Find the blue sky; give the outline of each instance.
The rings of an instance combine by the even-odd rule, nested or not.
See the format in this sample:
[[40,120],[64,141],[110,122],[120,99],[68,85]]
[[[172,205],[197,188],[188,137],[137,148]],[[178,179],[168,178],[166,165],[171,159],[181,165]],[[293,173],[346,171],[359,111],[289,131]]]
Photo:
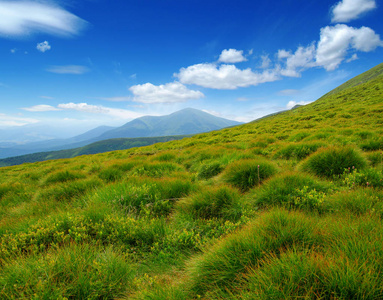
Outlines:
[[128,1],[86,0],[0,1],[0,128],[27,125],[59,126],[74,135],[100,125],[118,126],[143,115],[164,115],[190,106],[227,118],[247,122],[270,113],[313,101],[340,84],[382,62],[383,52],[383,27],[381,2],[373,0],[344,0],[340,1],[314,0],[255,1],[199,0],[142,0]]

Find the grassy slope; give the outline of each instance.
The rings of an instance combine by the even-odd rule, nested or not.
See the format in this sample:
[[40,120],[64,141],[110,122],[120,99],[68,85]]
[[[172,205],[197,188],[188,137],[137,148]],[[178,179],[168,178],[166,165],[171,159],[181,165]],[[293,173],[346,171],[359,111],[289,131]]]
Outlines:
[[[208,299],[381,299],[383,292],[383,250],[383,161],[383,78],[381,65],[353,80],[359,84],[349,84],[311,104],[248,124],[166,143],[140,148],[4,168],[0,168],[0,269],[0,298],[72,298]],[[340,176],[316,177],[316,170],[307,166],[316,161],[325,166],[324,174],[332,174],[334,164],[331,160],[333,152],[337,153],[336,163],[351,170]],[[353,165],[361,168],[353,171]]]

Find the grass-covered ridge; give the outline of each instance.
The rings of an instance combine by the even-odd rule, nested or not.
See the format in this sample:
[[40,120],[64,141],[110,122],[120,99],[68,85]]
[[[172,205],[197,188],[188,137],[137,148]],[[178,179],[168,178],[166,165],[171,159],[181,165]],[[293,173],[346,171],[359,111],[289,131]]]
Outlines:
[[0,168],[0,299],[77,299],[382,299],[383,290],[383,65],[379,65],[336,91],[328,94],[312,104],[244,125],[151,146],[58,160]]

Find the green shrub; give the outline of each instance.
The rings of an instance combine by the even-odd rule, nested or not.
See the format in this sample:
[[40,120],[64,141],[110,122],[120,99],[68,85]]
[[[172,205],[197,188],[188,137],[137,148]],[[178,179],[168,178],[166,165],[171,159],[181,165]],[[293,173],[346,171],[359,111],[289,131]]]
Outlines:
[[266,179],[277,173],[277,169],[274,164],[264,159],[255,159],[253,160],[244,160],[238,161],[228,166],[224,175],[224,178],[226,182],[231,184],[239,189],[244,192],[255,186],[260,184]]
[[7,263],[2,270],[2,275],[0,278],[0,298],[5,299],[114,299],[120,296],[132,284],[133,278],[133,273],[130,264],[125,255],[109,247],[105,249],[92,245],[74,245],[76,244],[54,250],[53,248],[45,255],[34,256],[25,258],[21,256],[14,262]]
[[324,183],[304,174],[294,173],[289,174],[284,174],[271,179],[266,182],[260,190],[256,192],[255,199],[255,205],[263,207],[282,206],[288,208],[295,208],[312,210],[315,209],[321,209],[327,192],[331,191],[330,184]]
[[366,160],[358,151],[352,148],[346,147],[339,148],[331,147],[322,150],[312,155],[305,160],[302,165],[302,170],[307,171],[316,175],[330,178],[343,174],[344,170],[349,167],[353,167],[359,169],[363,169],[367,165]]
[[209,163],[205,163],[201,164],[201,165],[198,172],[198,178],[201,179],[208,179],[213,177],[221,173],[224,168],[223,167],[220,162],[211,162]]
[[242,209],[240,202],[240,196],[236,190],[225,186],[219,187],[209,188],[190,197],[179,203],[178,210],[182,212],[190,215],[194,218],[210,219],[215,218],[219,218],[227,220],[236,221],[241,217]]

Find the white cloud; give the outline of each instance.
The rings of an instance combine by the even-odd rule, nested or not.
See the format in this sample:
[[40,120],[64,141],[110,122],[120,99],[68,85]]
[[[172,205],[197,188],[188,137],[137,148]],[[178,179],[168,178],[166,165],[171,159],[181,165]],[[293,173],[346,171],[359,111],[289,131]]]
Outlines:
[[86,25],[85,21],[60,7],[53,2],[24,0],[24,1],[15,0],[13,1],[0,1],[0,36],[8,37],[23,36],[37,32],[41,32],[56,35],[65,35],[65,36],[78,34],[81,29]]
[[279,49],[281,50],[278,50],[277,56],[279,60],[287,58],[291,56],[291,51],[287,51],[283,49]]
[[278,50],[278,59],[282,60],[286,59],[284,68],[281,68],[279,71],[281,75],[291,77],[299,77],[301,72],[311,67],[315,66],[314,57],[315,59],[315,53],[316,49],[314,44],[307,47],[300,46],[293,55],[292,53],[284,50]]
[[280,79],[274,71],[266,70],[261,73],[254,72],[249,68],[242,70],[233,65],[229,65],[225,64],[218,66],[214,64],[205,63],[203,64],[198,64],[190,66],[186,68],[181,68],[178,74],[174,74],[180,81],[181,83],[188,84],[193,84],[208,88],[219,89],[234,89],[241,87],[255,86],[261,83],[270,82]]
[[262,55],[261,58],[261,63],[260,68],[262,69],[266,69],[270,67],[271,63],[272,63],[270,57],[269,59],[269,55]]
[[369,52],[375,50],[378,46],[383,46],[383,42],[380,40],[380,36],[371,29],[367,27],[355,28],[342,24],[338,24],[334,26],[328,26],[321,29],[320,34],[320,40],[317,47],[316,60],[317,65],[323,67],[329,71],[336,69],[345,58],[347,52],[350,48],[364,52]]
[[9,51],[13,54],[16,53],[17,49],[15,48],[14,48]]
[[90,105],[86,103],[66,103],[64,104],[60,104],[59,103],[58,108],[64,110],[71,110],[83,112],[87,113],[98,114],[108,115],[109,116],[120,119],[132,119],[137,118],[142,116],[142,114],[133,111],[122,109],[110,108],[102,106],[94,105]]
[[0,113],[0,126],[10,127],[11,126],[21,126],[34,123],[38,123],[39,121],[35,119],[29,118],[24,118],[11,116],[4,114]]
[[299,105],[306,105],[312,102],[304,101],[297,102],[295,101],[289,101],[287,105],[286,106],[287,109],[292,109],[294,106]]
[[226,49],[224,50],[223,50],[220,56],[218,61],[220,62],[227,63],[235,63],[242,62],[248,60],[243,56],[243,52],[242,50],[230,49]]
[[182,84],[178,82],[166,83],[168,84],[156,86],[150,83],[140,85],[136,85],[129,88],[129,89],[134,95],[133,101],[137,102],[146,103],[172,103],[185,102],[189,100],[202,98],[204,95],[202,92],[188,89],[187,87]]
[[335,5],[332,10],[332,23],[344,22],[348,22],[355,19],[359,18],[362,14],[367,12],[376,8],[375,0],[342,0]]
[[51,49],[51,46],[50,46],[48,41],[43,41],[45,42],[38,43],[36,47],[37,50],[44,53],[45,52]]
[[52,66],[46,70],[46,71],[59,74],[69,74],[80,75],[90,71],[90,70],[88,67],[79,65],[67,65],[65,66]]
[[345,61],[348,63],[359,59],[357,54],[355,52],[350,58]]
[[56,111],[60,110],[52,106],[48,105],[35,105],[35,106],[23,108],[22,109],[27,111],[34,112],[40,112],[52,111]]

